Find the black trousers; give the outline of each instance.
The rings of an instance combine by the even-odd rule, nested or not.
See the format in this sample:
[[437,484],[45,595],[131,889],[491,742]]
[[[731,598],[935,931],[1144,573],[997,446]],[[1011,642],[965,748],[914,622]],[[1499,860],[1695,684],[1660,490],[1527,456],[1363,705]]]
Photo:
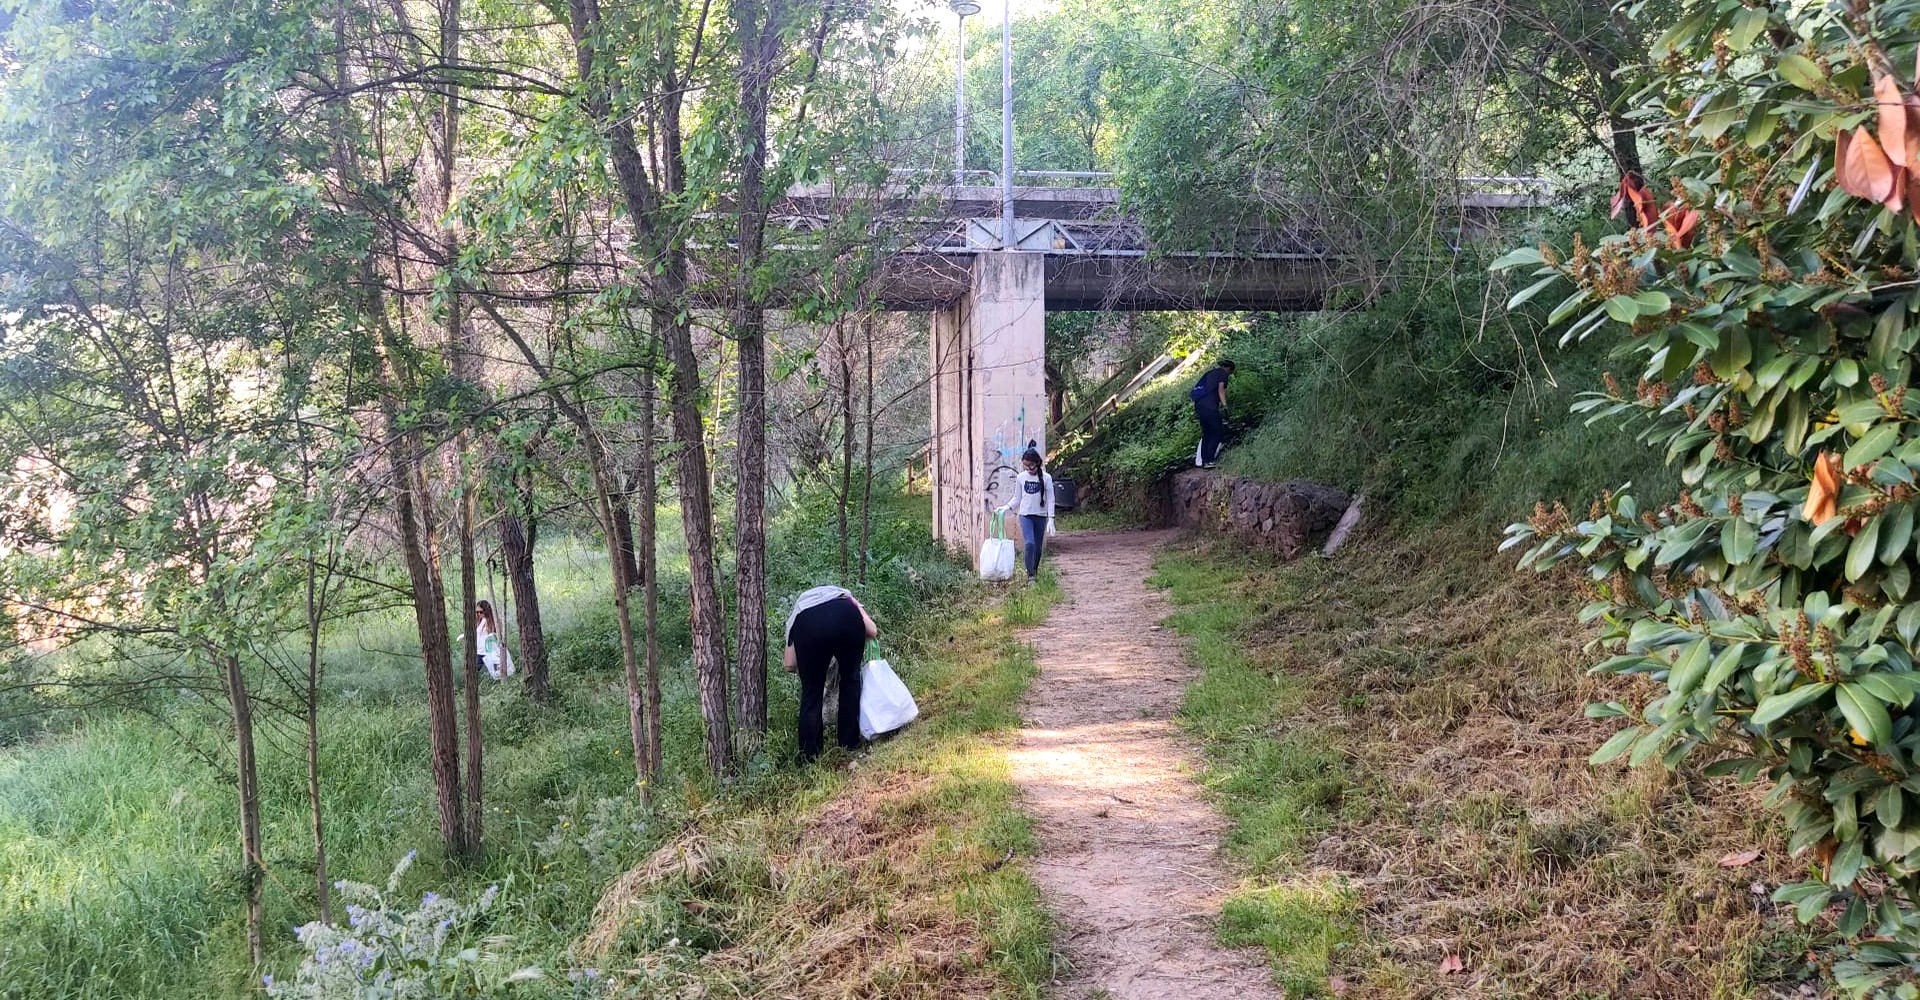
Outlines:
[[839,598],[805,610],[795,620],[788,637],[793,648],[801,687],[798,727],[799,755],[804,761],[817,757],[823,749],[823,710],[824,690],[830,667],[839,669],[837,740],[841,747],[857,750],[862,744],[859,722],[861,678],[866,640],[865,626],[859,610],[851,600]]
[[1203,463],[1211,464],[1216,461],[1224,440],[1224,422],[1220,408],[1196,403],[1195,411],[1202,428],[1201,454]]

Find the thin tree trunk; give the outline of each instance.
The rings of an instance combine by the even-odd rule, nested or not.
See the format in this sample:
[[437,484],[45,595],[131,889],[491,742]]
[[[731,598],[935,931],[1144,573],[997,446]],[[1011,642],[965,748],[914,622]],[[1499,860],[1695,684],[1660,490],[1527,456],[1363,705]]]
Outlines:
[[482,767],[483,753],[480,696],[481,665],[477,647],[476,624],[477,614],[475,541],[473,532],[474,514],[474,493],[462,462],[462,484],[457,527],[460,549],[463,627],[464,691],[467,737],[466,807],[467,845],[469,851],[477,850],[483,841]]
[[851,345],[845,323],[836,324],[836,342],[839,352],[842,430],[842,474],[837,500],[837,528],[840,556],[840,573],[843,581],[851,570],[849,527],[849,507],[851,499],[855,439]]
[[[648,737],[644,729],[645,704],[638,674],[637,645],[630,609],[631,589],[634,583],[614,529],[614,512],[625,500],[617,485],[617,471],[586,407],[569,398],[557,387],[549,387],[546,394],[563,416],[575,425],[587,454],[590,472],[595,486],[596,516],[600,524],[613,578],[616,619],[627,687],[630,726],[636,772],[636,786],[643,787],[647,776],[643,759]],[[551,371],[519,331],[492,303],[482,298],[479,305],[505,334],[543,381],[550,381]]]
[[699,406],[699,367],[693,347],[691,326],[678,315],[655,311],[656,329],[662,329],[672,376],[669,410],[677,449],[675,456],[681,499],[681,515],[689,566],[694,665],[705,729],[705,747],[709,771],[718,777],[729,765],[731,748],[724,610],[719,593],[706,442]]
[[530,698],[538,703],[549,703],[553,696],[536,580],[534,555],[535,531],[531,520],[523,520],[522,514],[530,514],[530,505],[523,494],[516,490],[515,510],[502,513],[499,522],[499,537],[519,634],[520,664],[525,674],[525,687]]
[[444,592],[437,555],[432,544],[431,516],[419,499],[425,496],[414,431],[401,431],[393,414],[388,415],[390,465],[395,483],[395,515],[413,594],[413,605],[426,680],[431,764],[435,782],[436,803],[441,836],[451,853],[464,856],[469,850],[461,789],[458,724],[452,687],[452,661]]
[[[467,732],[466,813],[468,852],[476,850],[483,841],[484,816],[482,771],[483,755],[480,697],[481,670],[477,647],[475,523],[475,491],[468,459],[470,444],[466,430],[455,436],[455,448],[448,462],[459,485],[455,528],[459,548],[464,699]],[[455,186],[454,174],[458,142],[459,106],[455,83],[441,84],[437,144],[436,209],[445,222],[441,231],[441,268],[451,268],[459,255],[459,240],[450,218]],[[459,287],[450,289],[445,322],[446,344],[454,376],[469,383],[477,382],[470,331],[466,328]],[[450,64],[458,64],[461,40],[461,0],[442,0],[440,12],[440,57]]]
[[320,637],[322,622],[321,596],[313,563],[308,562],[306,584],[307,634],[307,670],[304,703],[306,788],[309,805],[310,828],[315,852],[314,872],[318,918],[322,923],[331,923],[330,882],[328,877],[320,783],[318,705],[321,676]]
[[643,572],[645,628],[646,635],[645,668],[646,701],[648,709],[645,778],[657,777],[663,762],[660,727],[660,682],[657,562],[658,522],[657,387],[657,341],[650,341],[641,389],[641,426],[643,430],[640,453],[638,541]]
[[[717,776],[726,772],[730,758],[730,713],[724,612],[719,595],[707,450],[699,407],[700,371],[685,307],[689,280],[685,248],[668,229],[672,200],[685,190],[680,108],[684,93],[677,70],[664,75],[666,97],[651,111],[649,151],[657,150],[661,184],[656,188],[631,118],[615,113],[606,65],[615,58],[601,51],[603,24],[598,0],[569,0],[569,21],[586,111],[603,128],[610,164],[636,235],[632,253],[653,265],[646,280],[654,335],[663,339],[672,373],[670,401],[684,535],[689,564],[693,658],[706,730],[706,753],[709,770]],[[697,68],[706,14],[678,29],[693,36],[688,66]]]
[[866,584],[868,574],[872,518],[872,494],[874,471],[873,449],[875,416],[874,411],[875,381],[874,373],[873,316],[868,313],[863,322],[865,357],[865,398],[864,469],[861,536],[859,558],[859,583]]
[[241,847],[247,882],[246,929],[249,956],[255,967],[263,962],[263,889],[264,879],[260,811],[260,795],[250,697],[239,659],[236,655],[226,655],[224,659],[225,685],[235,732]]
[[625,565],[631,585],[639,585],[644,579],[639,564],[630,509],[632,492],[629,484],[622,483],[613,506],[613,531],[620,553],[620,559]]
[[740,369],[735,532],[736,574],[737,723],[742,754],[756,752],[767,728],[767,660],[765,511],[767,479],[766,430],[765,307],[753,290],[757,271],[762,266],[766,211],[763,204],[769,106],[783,10],[782,0],[733,0],[732,11],[741,50],[738,78],[741,109],[742,163],[737,215],[738,264],[734,292],[733,334],[738,344]]

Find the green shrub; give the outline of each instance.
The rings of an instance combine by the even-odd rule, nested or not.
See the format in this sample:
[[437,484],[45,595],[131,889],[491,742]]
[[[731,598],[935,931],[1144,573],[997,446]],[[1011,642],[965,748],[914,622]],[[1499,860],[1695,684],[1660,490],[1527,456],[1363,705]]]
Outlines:
[[[1664,59],[1635,117],[1661,121],[1668,173],[1628,231],[1561,255],[1548,248],[1515,250],[1498,263],[1536,274],[1516,301],[1553,288],[1569,341],[1592,337],[1642,365],[1637,387],[1610,382],[1575,408],[1657,447],[1692,490],[1665,506],[1620,490],[1595,502],[1584,519],[1544,507],[1509,531],[1527,566],[1583,563],[1599,597],[1583,613],[1617,654],[1594,669],[1650,680],[1644,702],[1593,705],[1590,716],[1631,721],[1593,756],[1595,761],[1712,759],[1708,771],[1773,782],[1768,802],[1789,824],[1792,851],[1812,855],[1814,879],[1780,887],[1773,897],[1810,923],[1837,908],[1833,925],[1843,938],[1865,937],[1831,971],[1853,996],[1920,996],[1920,803],[1920,717],[1913,704],[1920,687],[1920,596],[1914,588],[1920,402],[1906,393],[1920,339],[1920,296],[1909,277],[1920,268],[1920,231],[1892,189],[1834,185],[1835,131],[1874,122],[1875,79],[1896,129],[1879,119],[1882,138],[1904,131],[1912,85],[1886,68],[1911,65],[1920,33],[1920,2],[1852,5],[1700,6],[1662,41]],[[1860,128],[1840,173],[1852,177],[1873,136]],[[1793,40],[1787,51],[1740,55],[1762,37]]]

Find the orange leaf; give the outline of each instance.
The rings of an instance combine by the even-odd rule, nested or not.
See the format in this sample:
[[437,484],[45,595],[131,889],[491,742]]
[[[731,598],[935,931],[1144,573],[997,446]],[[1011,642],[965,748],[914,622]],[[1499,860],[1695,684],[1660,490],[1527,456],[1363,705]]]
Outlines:
[[1465,971],[1465,965],[1463,960],[1458,954],[1450,954],[1443,959],[1438,968],[1439,972],[1443,974],[1457,974]]
[[1895,167],[1893,171],[1893,192],[1886,201],[1887,207],[1897,214],[1904,209],[1907,192],[1909,171]]
[[1651,192],[1643,185],[1637,185],[1629,194],[1633,204],[1637,224],[1643,228],[1653,226],[1657,220],[1653,196]]
[[1744,851],[1730,853],[1720,858],[1718,864],[1724,868],[1730,868],[1743,867],[1759,859],[1763,853],[1760,849],[1752,849]]
[[1610,218],[1617,218],[1626,207],[1628,203],[1628,194],[1634,185],[1634,176],[1629,173],[1622,176],[1611,203]]
[[1661,220],[1670,238],[1670,244],[1677,248],[1686,248],[1692,244],[1694,234],[1699,222],[1699,212],[1688,207],[1682,202],[1676,199],[1666,208]]
[[1836,177],[1841,188],[1851,194],[1884,204],[1893,193],[1893,166],[1872,134],[1862,126],[1854,130],[1837,148]]
[[1885,155],[1896,166],[1911,166],[1914,161],[1910,158],[1911,140],[1906,104],[1899,85],[1891,75],[1876,72],[1873,86],[1878,112],[1878,139]]
[[1618,217],[1623,209],[1631,208],[1635,227],[1651,226],[1655,220],[1652,195],[1636,173],[1623,174],[1613,199],[1610,217]]
[[1838,498],[1841,486],[1841,457],[1835,452],[1822,452],[1815,461],[1811,487],[1803,509],[1803,515],[1808,522],[1817,525],[1836,515]]

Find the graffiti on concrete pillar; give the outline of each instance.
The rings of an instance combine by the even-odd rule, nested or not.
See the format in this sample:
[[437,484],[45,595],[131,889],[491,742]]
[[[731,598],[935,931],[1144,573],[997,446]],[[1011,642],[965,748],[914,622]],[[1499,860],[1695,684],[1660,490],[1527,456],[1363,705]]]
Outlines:
[[1026,409],[1023,403],[1014,417],[995,428],[981,457],[985,470],[983,503],[990,510],[1004,504],[1018,494],[1019,457],[1024,451],[1028,440],[1026,424]]

